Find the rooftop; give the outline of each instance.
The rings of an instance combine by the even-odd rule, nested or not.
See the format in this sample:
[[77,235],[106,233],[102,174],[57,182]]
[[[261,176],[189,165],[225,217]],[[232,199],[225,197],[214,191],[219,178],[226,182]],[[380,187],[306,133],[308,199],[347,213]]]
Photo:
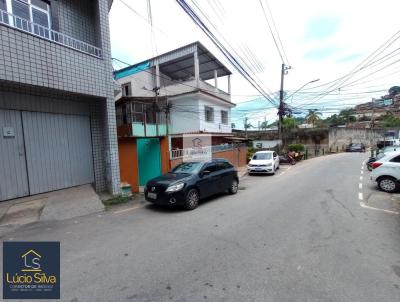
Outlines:
[[179,48],[141,62],[135,64],[114,72],[115,78],[117,79],[134,74],[136,73],[158,65],[161,73],[166,75],[173,80],[186,80],[195,76],[193,55],[197,50],[198,54],[200,79],[204,81],[209,80],[214,78],[214,71],[216,71],[218,77],[225,76],[232,74],[230,70],[224,65],[206,48],[198,41]]

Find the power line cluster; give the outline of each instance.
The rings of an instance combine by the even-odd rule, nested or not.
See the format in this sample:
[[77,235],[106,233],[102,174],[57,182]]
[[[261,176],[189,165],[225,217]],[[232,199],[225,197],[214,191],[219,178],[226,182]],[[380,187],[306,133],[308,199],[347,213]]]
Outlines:
[[[223,43],[205,23],[196,11],[184,0],[176,0],[177,2],[191,19],[206,35],[221,52],[224,56],[229,62],[238,72],[241,75],[268,101],[272,104],[277,105],[275,100],[267,93],[260,83],[255,77],[253,73],[243,64],[243,57],[241,60],[237,55],[233,54],[234,50],[229,50],[229,45],[228,43]],[[197,7],[199,10],[199,6],[193,1]],[[228,46],[224,45],[228,44]]]

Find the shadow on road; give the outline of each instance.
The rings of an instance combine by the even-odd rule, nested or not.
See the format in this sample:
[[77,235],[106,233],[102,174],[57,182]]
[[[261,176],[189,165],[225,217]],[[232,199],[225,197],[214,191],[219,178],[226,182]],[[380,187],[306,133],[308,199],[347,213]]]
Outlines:
[[[185,212],[185,211],[182,206],[176,205],[160,205],[149,203],[143,208],[156,212],[161,213],[168,213]],[[225,193],[221,193],[214,195],[201,200],[198,207],[200,208],[210,202],[217,202],[219,198],[226,196],[230,196],[229,194]]]

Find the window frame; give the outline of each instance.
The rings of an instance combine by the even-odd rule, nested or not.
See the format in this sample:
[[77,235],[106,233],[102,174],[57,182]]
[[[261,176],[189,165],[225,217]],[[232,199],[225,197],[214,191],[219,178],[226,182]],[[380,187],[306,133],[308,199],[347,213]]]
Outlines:
[[[229,119],[229,115],[228,110],[220,110],[221,114],[220,112],[221,116],[221,124],[228,125]],[[225,119],[226,119],[224,122],[224,118],[223,114],[225,113],[226,114]]]
[[[398,155],[390,159],[390,162],[396,163],[400,163],[400,156],[400,155]],[[399,160],[399,161],[394,160],[397,159]]]
[[[46,14],[47,16],[48,25],[47,29],[51,29],[52,28],[51,19],[51,10],[50,5],[47,1],[41,0],[42,2],[46,3],[47,7],[47,10],[44,9],[34,4],[32,4],[32,0],[6,0],[6,6],[7,12],[18,17],[18,18],[25,19],[14,14],[13,7],[13,1],[18,2],[27,5],[29,9],[29,20],[26,20],[34,24],[46,28],[46,26],[39,24],[34,22],[33,17],[33,9],[34,9],[41,12]],[[33,31],[33,29],[30,30]]]
[[[126,82],[128,83],[125,83],[121,85],[122,89],[122,96],[132,96],[132,87],[131,82]],[[126,88],[128,88],[128,94],[126,94]]]
[[[213,123],[215,121],[214,112],[214,108],[210,106],[204,105],[205,121],[208,122]],[[211,117],[209,120],[207,112],[210,112],[211,113]]]

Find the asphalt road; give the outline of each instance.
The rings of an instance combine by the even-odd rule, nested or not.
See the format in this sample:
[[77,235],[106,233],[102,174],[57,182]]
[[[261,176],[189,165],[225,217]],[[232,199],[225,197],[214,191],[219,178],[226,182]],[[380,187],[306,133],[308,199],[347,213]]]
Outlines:
[[360,171],[367,154],[338,154],[302,162],[295,166],[282,168],[277,175],[245,177],[241,184],[242,190],[235,196],[221,196],[207,201],[191,212],[163,209],[149,205],[117,212],[109,212],[66,221],[32,224],[7,235],[3,240],[61,240],[61,289],[62,301],[241,301],[400,301],[400,217],[390,205],[394,213],[380,210],[391,197],[383,192],[371,208],[360,207],[360,202],[368,203],[375,190],[373,185],[368,184],[368,170]]

